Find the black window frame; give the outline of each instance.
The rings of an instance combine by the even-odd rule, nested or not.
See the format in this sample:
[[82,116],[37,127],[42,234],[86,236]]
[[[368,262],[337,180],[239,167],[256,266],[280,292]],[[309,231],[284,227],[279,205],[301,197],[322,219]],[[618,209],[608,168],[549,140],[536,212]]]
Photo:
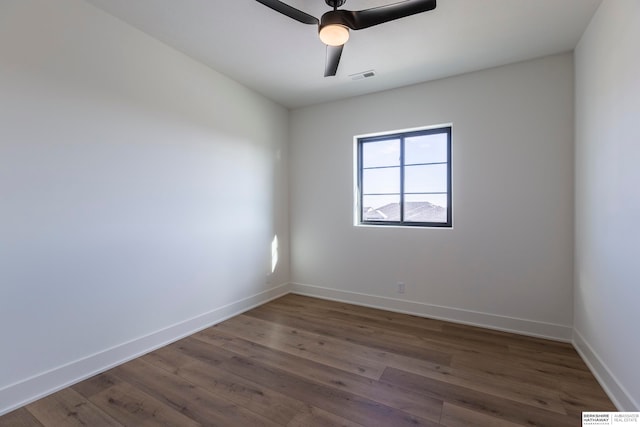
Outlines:
[[[453,228],[452,210],[452,125],[446,125],[441,126],[415,130],[398,131],[370,136],[357,137],[357,165],[357,225],[399,226],[404,227],[422,227]],[[400,215],[400,220],[364,220],[363,215],[363,199],[365,195],[362,190],[363,186],[363,169],[374,169],[379,167],[363,168],[363,147],[365,143],[379,142],[394,139],[400,139],[400,188],[399,193],[373,193],[368,195],[399,195],[400,199],[399,203]],[[405,164],[405,139],[412,137],[445,133],[447,137],[447,162],[424,163],[428,164],[447,164],[447,177],[446,192],[431,192],[409,193],[405,192],[405,168],[416,164]],[[404,214],[404,202],[406,194],[447,194],[447,218],[446,222],[427,222],[405,221]]]

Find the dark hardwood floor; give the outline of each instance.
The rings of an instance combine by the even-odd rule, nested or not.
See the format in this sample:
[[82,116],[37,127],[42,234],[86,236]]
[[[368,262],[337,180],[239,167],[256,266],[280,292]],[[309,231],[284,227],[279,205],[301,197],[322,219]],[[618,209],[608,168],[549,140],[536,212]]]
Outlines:
[[449,426],[581,426],[581,411],[615,411],[615,408],[571,345],[295,295],[288,295],[33,403],[0,418],[0,426],[304,426]]

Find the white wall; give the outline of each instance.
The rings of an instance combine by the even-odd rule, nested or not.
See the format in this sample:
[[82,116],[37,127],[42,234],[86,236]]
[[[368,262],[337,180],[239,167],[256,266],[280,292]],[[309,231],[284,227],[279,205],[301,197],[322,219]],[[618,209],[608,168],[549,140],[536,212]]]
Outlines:
[[[567,340],[571,337],[573,264],[573,56],[569,53],[366,96],[294,110],[291,114],[290,179],[292,274],[295,291],[515,331]],[[453,123],[453,229],[378,228],[353,226],[353,135],[438,124]],[[406,282],[407,292],[403,296],[396,293],[396,281]]]
[[[621,408],[638,410],[640,376],[635,368],[640,351],[636,337],[639,266],[633,257],[637,252],[639,207],[638,178],[640,105],[638,41],[640,6],[635,0],[604,1],[576,51],[576,268],[573,272],[573,62],[569,53],[376,94],[296,110],[288,111],[79,0],[6,0],[0,3],[0,414],[52,390],[289,290],[289,223],[292,230],[292,288],[298,292],[567,340],[575,321],[574,342]],[[450,230],[353,227],[353,135],[453,122],[454,228]],[[272,235],[280,236],[280,262],[274,275],[268,278]],[[394,293],[397,280],[408,284],[405,296]],[[291,200],[291,222],[288,217],[287,178]]]
[[575,57],[576,79],[576,210],[575,327],[574,342],[619,407],[626,410],[640,410],[640,344],[638,329],[640,325],[640,265],[638,261],[640,236],[640,89],[640,3],[636,0],[610,0],[602,3],[576,49]]
[[[79,0],[3,0],[0,4],[0,338],[0,413],[50,390],[284,292],[289,281],[287,167],[286,146],[289,114],[285,109]],[[271,241],[275,233],[280,237],[280,263],[271,279]]]

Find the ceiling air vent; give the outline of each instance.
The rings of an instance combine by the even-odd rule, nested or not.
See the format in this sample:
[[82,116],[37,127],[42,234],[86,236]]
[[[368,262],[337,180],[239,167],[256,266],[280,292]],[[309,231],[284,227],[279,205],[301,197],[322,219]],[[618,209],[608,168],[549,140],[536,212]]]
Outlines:
[[375,71],[373,70],[369,70],[367,71],[361,72],[348,76],[353,80],[358,80],[366,78],[374,77],[375,75]]

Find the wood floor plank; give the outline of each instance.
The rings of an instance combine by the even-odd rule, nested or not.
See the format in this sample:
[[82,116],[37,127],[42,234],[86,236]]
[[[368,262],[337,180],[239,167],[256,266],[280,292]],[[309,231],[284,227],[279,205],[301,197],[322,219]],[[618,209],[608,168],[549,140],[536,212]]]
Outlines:
[[513,381],[505,378],[500,381],[496,381],[496,377],[473,370],[444,367],[439,371],[423,372],[418,374],[428,378],[467,388],[487,395],[509,399],[524,404],[562,414],[566,414],[566,410],[560,399],[560,392],[555,390],[529,384],[525,382]]
[[192,362],[193,359],[185,354],[177,350],[182,340],[180,340],[141,357],[144,360],[169,372],[178,373],[179,369],[185,365]]
[[488,329],[475,326],[450,323],[448,323],[442,326],[442,331],[449,336],[465,340],[477,340],[495,343],[500,343],[506,346],[510,346],[515,345],[527,348],[531,350],[546,351],[568,354],[574,356],[576,351],[569,343],[534,337],[514,334],[509,332]]
[[522,424],[518,424],[508,421],[489,415],[458,406],[448,403],[444,403],[443,412],[440,425],[444,427],[527,427]]
[[508,354],[508,347],[501,343],[494,343],[489,341],[460,339],[454,336],[449,335],[445,332],[434,332],[426,336],[421,336],[418,338],[422,341],[422,345],[426,345],[432,348],[441,350],[450,354],[454,357],[457,355],[465,355],[472,357],[479,355],[498,357]]
[[249,409],[253,412],[271,420],[279,425],[286,425],[299,415],[311,413],[312,406],[252,381],[198,360],[194,360],[178,370],[178,375],[209,391],[214,394]]
[[239,405],[219,394],[212,396],[209,391],[195,385],[184,377],[164,370],[142,360],[138,359],[111,370],[114,374],[161,402],[202,425],[243,425],[275,427],[277,424]]
[[435,363],[448,365],[451,359],[449,354],[425,346],[419,346],[422,342],[413,335],[406,333],[402,333],[385,328],[373,326],[365,322],[347,322],[329,317],[316,317],[310,318],[304,314],[281,313],[267,308],[259,307],[244,314],[248,316],[325,336],[375,349],[408,357],[431,361]]
[[570,344],[446,322],[293,294],[289,294],[127,363],[0,417],[0,426],[59,427],[82,425],[99,426],[198,426],[203,425],[234,426],[344,426],[348,427],[369,426],[491,426],[506,427],[527,426],[564,427],[580,425],[581,411],[615,411],[614,406],[580,357]]
[[285,426],[290,427],[326,427],[330,426],[335,427],[367,427],[362,425],[346,420],[331,413],[317,408],[312,407],[311,411],[300,413]]
[[564,427],[575,426],[576,419],[568,415],[564,415],[511,400],[490,395],[450,383],[431,379],[393,368],[388,368],[382,376],[381,381],[387,382],[411,389],[418,393],[437,398],[449,403],[514,423],[530,426],[548,427],[549,426]]
[[121,426],[122,424],[108,415],[71,388],[67,388],[33,403],[29,405],[27,409],[45,427],[98,426]]
[[560,395],[560,399],[568,413],[577,417],[584,411],[601,411],[608,412],[617,410],[609,398],[599,385],[587,382],[580,386],[573,384],[563,383],[559,385],[561,390]]
[[106,373],[99,374],[89,379],[74,385],[71,388],[81,394],[86,398],[90,398],[94,395],[122,382],[121,380],[107,371]]
[[332,321],[345,323],[350,325],[363,324],[374,327],[377,326],[389,331],[413,334],[418,335],[442,330],[442,322],[429,319],[428,323],[423,322],[424,318],[414,319],[415,316],[403,315],[399,317],[391,315],[384,311],[365,307],[365,311],[355,310],[351,308],[346,309],[347,305],[337,306],[335,302],[330,302],[331,305],[326,306],[303,304],[287,304],[285,301],[293,295],[289,295],[278,300],[272,305],[268,307],[261,306],[256,309],[261,309],[265,308],[269,311],[275,313],[286,314],[294,316],[303,316],[312,320],[321,319],[328,319]]
[[364,347],[354,349],[354,345],[339,343],[329,337],[319,336],[292,328],[274,324],[266,325],[262,320],[243,315],[241,315],[213,327],[228,333],[240,336],[250,341],[270,346],[281,351],[296,355],[304,354],[305,358],[374,379],[379,378],[385,367],[384,362],[375,361],[365,356],[372,351]]
[[400,410],[348,392],[321,384],[304,377],[304,373],[293,375],[286,371],[263,364],[249,358],[243,357],[219,347],[213,347],[202,341],[192,338],[188,338],[177,342],[180,351],[204,362],[228,371],[262,385],[270,387],[275,390],[290,397],[300,399],[316,407],[337,415],[348,420],[367,426],[435,426],[437,423],[411,415]]
[[278,307],[285,306],[297,306],[300,311],[315,310],[319,308],[326,309],[337,312],[369,318],[374,322],[382,322],[392,326],[399,326],[413,328],[418,328],[429,331],[441,331],[442,325],[448,323],[440,320],[398,313],[388,311],[364,306],[356,306],[351,304],[293,294],[289,294],[279,299],[274,301],[274,306]]
[[195,335],[195,337],[261,363],[295,374],[303,373],[306,378],[316,381],[327,386],[340,389],[404,411],[410,414],[433,421],[438,421],[441,413],[442,402],[434,399],[417,395],[411,391],[407,390],[334,368],[246,341],[240,338],[223,334],[214,327]]
[[455,367],[463,367],[495,374],[497,379],[504,377],[513,378],[523,382],[558,390],[560,383],[574,383],[580,385],[595,379],[590,372],[544,361],[528,358],[526,353],[520,355],[508,354],[491,354],[479,353],[475,354],[469,353],[456,353],[453,357],[451,365]]
[[[139,389],[127,383],[122,382],[91,397],[90,401],[114,418],[126,426],[154,427],[158,426],[197,427],[202,425],[150,396]],[[86,425],[101,425],[97,423]]]
[[506,356],[499,357],[479,354],[474,356],[466,355],[456,355],[452,358],[451,367],[471,370],[477,372],[479,372],[494,378],[498,382],[505,380],[519,382],[519,383],[537,385],[552,390],[557,390],[558,382],[557,375],[544,372],[520,364],[518,359]]
[[[438,352],[442,356],[436,357],[437,361],[433,362],[433,353],[424,352],[423,357],[406,357],[401,349],[397,354],[389,349],[387,351],[351,341],[345,341],[325,335],[258,319],[243,315],[233,319],[242,324],[235,324],[232,328],[228,328],[229,322],[225,322],[212,328],[240,336],[250,341],[261,344],[295,355],[300,355],[305,358],[366,377],[376,379],[380,376],[385,367],[390,366],[421,372],[439,369],[439,362],[449,363],[450,358],[442,353]],[[254,331],[264,331],[259,333]]]
[[1,417],[0,418],[0,427],[44,427],[24,406],[7,414]]
[[575,354],[563,354],[553,351],[539,350],[535,350],[515,344],[509,346],[509,353],[517,357],[521,357],[531,361],[536,361],[548,363],[558,367],[570,369],[590,374],[589,370],[585,363]]
[[[596,405],[601,408],[614,408],[613,404],[605,392],[599,385],[595,379],[589,381],[585,381],[581,384],[577,384],[573,382],[563,382],[558,385],[562,396],[590,404]],[[615,410],[613,409],[600,409],[603,410]]]
[[182,377],[212,392],[236,403],[281,425],[297,425],[303,420],[310,424],[339,425],[356,425],[356,424],[336,415],[327,412],[299,400],[270,389],[270,388],[234,374],[199,361],[196,360],[180,368],[178,374]]

